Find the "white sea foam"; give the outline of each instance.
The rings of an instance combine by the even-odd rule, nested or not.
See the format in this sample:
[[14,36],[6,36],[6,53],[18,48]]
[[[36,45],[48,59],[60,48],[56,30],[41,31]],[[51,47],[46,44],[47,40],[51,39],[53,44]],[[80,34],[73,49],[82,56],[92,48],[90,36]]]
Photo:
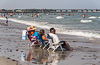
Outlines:
[[94,16],[90,16],[92,17],[89,17],[89,19],[93,19],[98,18]]
[[[10,18],[9,17],[9,21],[11,21],[23,24],[28,25],[32,25],[43,28],[50,29],[50,27],[48,26],[44,26],[45,23],[46,24],[45,22],[44,24],[42,23],[38,22],[40,23],[33,21],[29,21],[21,20]],[[5,18],[0,18],[0,19],[5,20],[7,19]]]
[[98,18],[100,18],[99,16]]
[[85,23],[92,22],[92,20],[82,20],[79,22]]
[[57,16],[56,19],[63,19],[65,17],[59,16]]
[[[87,37],[94,38],[100,38],[100,34],[93,33],[89,32],[85,32],[77,30],[78,31],[71,30],[67,31],[66,29],[63,29],[63,27],[54,25],[48,25],[50,26],[46,25],[44,25],[48,23],[43,22],[45,23],[43,25],[43,23],[38,22],[34,21],[31,21],[19,20],[11,18],[9,18],[9,20],[15,22],[27,25],[32,25],[43,28],[47,29],[51,29],[49,28],[53,27],[57,29],[57,33],[63,34],[74,35]],[[7,19],[4,18],[0,18],[0,19],[5,20]]]
[[21,18],[21,16],[18,16],[18,18]]
[[64,32],[60,32],[58,33],[65,34],[74,35],[86,37],[93,38],[100,38],[100,34],[93,33],[87,32],[74,31],[62,31]]

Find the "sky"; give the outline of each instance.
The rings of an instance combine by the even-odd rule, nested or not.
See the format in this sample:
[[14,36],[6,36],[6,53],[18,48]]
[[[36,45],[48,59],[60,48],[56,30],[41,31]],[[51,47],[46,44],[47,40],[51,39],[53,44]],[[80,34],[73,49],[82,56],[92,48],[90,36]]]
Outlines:
[[100,0],[0,0],[0,9],[100,9]]

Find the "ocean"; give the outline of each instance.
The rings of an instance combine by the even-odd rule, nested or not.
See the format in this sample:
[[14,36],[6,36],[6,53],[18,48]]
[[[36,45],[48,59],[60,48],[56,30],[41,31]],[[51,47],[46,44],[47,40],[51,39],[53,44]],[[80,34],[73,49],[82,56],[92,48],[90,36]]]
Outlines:
[[[22,14],[21,12],[18,16],[18,13],[16,13],[12,15],[14,16],[12,17],[8,16],[10,15],[5,15],[7,16],[9,21],[17,22],[20,23],[28,25],[33,25],[39,27],[43,28],[42,29],[46,28],[44,29],[51,29],[49,28],[53,27],[57,29],[57,33],[64,34],[73,35],[87,37],[91,39],[92,38],[100,38],[100,13],[62,13],[65,15],[60,15],[60,13],[57,13],[57,15],[54,15],[54,13],[49,13],[43,14],[45,13],[39,13],[42,17],[43,18],[37,17],[32,13],[28,13],[23,15],[20,14]],[[84,18],[83,19],[82,14],[86,14],[86,18]],[[33,19],[31,18],[31,14],[33,14]],[[4,18],[0,18],[0,19],[5,20],[7,19]],[[70,14],[70,16],[66,15],[69,14]],[[0,14],[0,15],[4,15],[2,14]],[[75,14],[75,16],[72,15]]]

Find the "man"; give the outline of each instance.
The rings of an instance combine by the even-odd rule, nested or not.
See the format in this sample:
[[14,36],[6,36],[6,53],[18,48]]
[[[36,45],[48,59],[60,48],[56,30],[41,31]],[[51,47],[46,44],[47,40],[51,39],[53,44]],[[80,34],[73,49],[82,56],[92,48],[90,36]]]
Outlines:
[[53,39],[53,43],[57,44],[62,43],[63,43],[62,46],[63,47],[67,50],[72,51],[72,49],[66,41],[60,41],[57,35],[55,34],[56,30],[54,28],[50,28],[50,33],[49,34]]

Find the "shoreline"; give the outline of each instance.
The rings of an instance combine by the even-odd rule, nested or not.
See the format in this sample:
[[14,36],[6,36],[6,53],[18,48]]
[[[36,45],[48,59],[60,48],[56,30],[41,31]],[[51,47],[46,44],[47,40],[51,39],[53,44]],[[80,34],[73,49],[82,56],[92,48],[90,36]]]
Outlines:
[[[71,65],[76,64],[80,65],[87,64],[95,64],[99,65],[100,60],[99,62],[100,57],[99,52],[100,54],[100,44],[98,39],[96,40],[89,40],[89,38],[77,36],[71,35],[57,34],[61,40],[64,40],[68,42],[71,47],[77,50],[76,52],[70,52],[70,54],[67,54],[69,55],[65,58],[67,59],[61,60],[61,57],[60,59],[62,62],[58,62],[58,65],[60,65],[62,63],[65,65],[66,64],[70,64]],[[21,64],[25,64],[25,62],[21,61],[21,57],[20,57],[23,52],[26,53],[30,52],[29,51],[29,49],[27,45],[27,44],[31,42],[27,39],[28,40],[22,40],[22,30],[26,29],[28,26],[28,25],[16,23],[16,22],[9,21],[8,26],[4,26],[3,24],[0,24],[0,31],[1,29],[0,33],[1,37],[0,35],[0,59],[2,55],[3,56],[7,58],[8,58],[8,57],[17,61]],[[4,23],[5,25],[5,21],[4,20],[0,20],[0,23]],[[64,54],[60,54],[62,56],[62,55],[67,55],[66,53],[68,52],[66,51],[64,51]],[[44,29],[46,32],[47,34],[49,31],[48,29]],[[37,30],[35,31],[38,31],[42,28],[37,27]],[[34,50],[39,52],[42,50],[40,49],[36,50],[38,49]],[[55,55],[57,53],[59,56],[59,54],[60,53],[62,52],[57,51],[60,52],[58,54],[56,51]],[[45,52],[48,52],[46,49]],[[51,55],[53,54],[48,54]],[[42,51],[44,51],[43,49]],[[66,62],[67,60],[67,63]]]
[[[96,39],[94,40],[99,39],[100,39],[100,37],[99,33],[87,32],[86,30],[85,32],[72,30],[60,30],[64,28],[59,29],[61,28],[59,28],[54,26],[55,28],[56,30],[57,28],[57,32],[55,33],[66,35],[76,36],[79,37],[77,36],[82,37],[90,38],[90,40]],[[9,21],[13,21],[13,22],[21,24],[28,25],[28,26],[33,25],[39,28],[45,29],[49,30],[52,26],[53,28],[53,26],[46,25],[37,23],[36,21],[28,21],[30,22],[23,20],[15,19],[9,18]],[[5,18],[0,18],[0,19],[5,20]],[[35,23],[32,23],[33,22]]]

